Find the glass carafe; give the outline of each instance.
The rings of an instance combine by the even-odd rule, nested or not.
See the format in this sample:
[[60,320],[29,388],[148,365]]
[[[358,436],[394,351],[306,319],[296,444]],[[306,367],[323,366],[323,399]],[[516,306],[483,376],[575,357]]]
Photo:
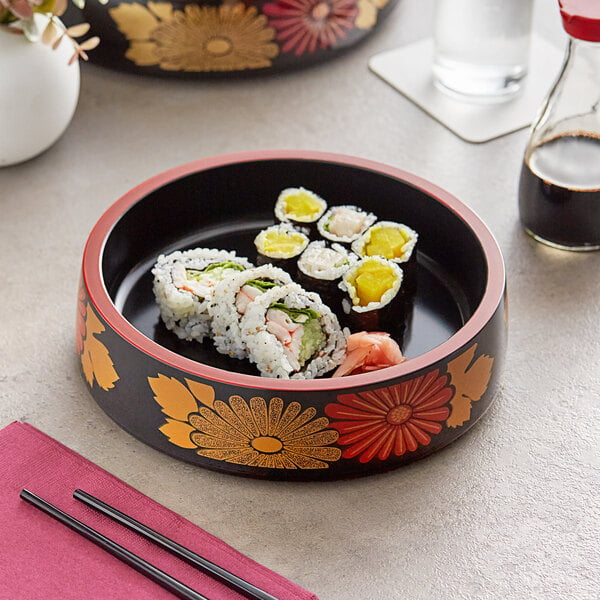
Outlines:
[[558,248],[570,250],[600,250],[600,2],[576,0],[559,0],[565,30],[569,36],[565,59],[559,76],[545,101],[533,126],[525,153],[519,188],[519,207],[521,222],[526,231],[539,241]]

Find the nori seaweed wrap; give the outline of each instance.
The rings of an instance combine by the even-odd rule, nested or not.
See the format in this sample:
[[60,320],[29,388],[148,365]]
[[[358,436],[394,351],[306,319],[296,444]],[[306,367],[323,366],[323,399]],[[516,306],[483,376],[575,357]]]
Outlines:
[[405,322],[408,315],[406,297],[401,291],[403,280],[403,273],[401,268],[393,261],[377,256],[360,259],[344,273],[341,286],[347,295],[343,302],[343,309],[342,324],[348,327],[352,332],[363,331],[378,331],[389,332],[395,339],[401,343],[405,328]]
[[364,258],[371,256],[380,256],[392,261],[400,266],[404,274],[404,293],[414,293],[416,286],[417,265],[415,248],[418,238],[418,234],[408,226],[400,223],[389,221],[380,221],[367,229],[357,240],[352,243],[352,249],[359,257]]

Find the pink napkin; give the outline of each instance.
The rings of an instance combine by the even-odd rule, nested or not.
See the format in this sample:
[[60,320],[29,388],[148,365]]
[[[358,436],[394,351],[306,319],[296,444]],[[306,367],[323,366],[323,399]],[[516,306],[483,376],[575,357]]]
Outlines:
[[67,527],[19,498],[20,489],[26,488],[129,549],[212,600],[241,600],[241,595],[72,498],[73,489],[81,488],[282,600],[317,600],[316,596],[245,556],[227,544],[156,502],[30,425],[15,422],[0,430],[0,599],[89,600],[173,600],[173,595]]

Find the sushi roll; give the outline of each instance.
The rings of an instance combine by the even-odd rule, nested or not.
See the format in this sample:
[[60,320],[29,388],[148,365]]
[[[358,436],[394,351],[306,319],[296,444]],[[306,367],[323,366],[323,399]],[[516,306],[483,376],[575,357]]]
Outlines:
[[343,321],[353,332],[360,331],[373,331],[388,332],[396,339],[401,339],[405,330],[406,310],[406,300],[401,291],[403,280],[403,273],[401,268],[392,261],[376,255],[359,260],[345,272],[340,285],[347,295],[343,302]]
[[190,250],[173,252],[167,255],[160,255],[152,270],[154,295],[160,309],[161,317],[166,327],[177,335],[180,339],[201,341],[211,333],[211,318],[208,311],[214,290],[218,282],[231,275],[253,266],[246,258],[236,256],[235,252],[215,249],[197,248]]
[[295,282],[284,286],[273,288],[255,299],[248,307],[241,323],[242,337],[248,348],[250,361],[256,364],[261,376],[275,378],[312,379],[328,373],[341,363],[345,355],[346,340],[336,316],[322,301],[318,294],[306,291]]
[[334,242],[350,244],[360,236],[365,230],[376,222],[377,218],[374,214],[365,211],[358,207],[350,205],[332,207],[326,212],[317,223],[318,232],[324,238]]
[[297,258],[305,249],[309,243],[309,239],[307,235],[299,231],[289,224],[284,223],[282,224],[274,225],[263,230],[257,235],[254,241],[257,252],[257,256],[256,261],[258,265],[271,264],[278,266],[287,270],[291,273],[295,273]]
[[414,292],[416,285],[416,253],[415,248],[419,235],[412,229],[404,224],[388,221],[380,221],[367,229],[357,240],[352,243],[352,249],[359,257],[380,256],[396,263],[403,269],[405,282],[404,286],[406,292]]
[[264,265],[236,273],[217,284],[212,301],[208,308],[209,314],[212,318],[212,336],[216,349],[221,353],[240,359],[247,358],[247,348],[242,339],[240,324],[249,304],[268,290],[291,282],[291,277],[287,272],[271,265]]
[[309,244],[298,260],[296,281],[306,289],[318,293],[327,305],[337,313],[341,310],[341,304],[344,294],[339,286],[343,274],[357,261],[357,257],[340,244],[333,244],[329,245],[324,241],[314,241]]
[[327,202],[315,193],[302,187],[298,188],[287,188],[281,191],[276,202],[274,210],[275,218],[282,223],[289,223],[294,225],[305,234],[313,237],[317,232],[316,224],[319,219],[327,209]]

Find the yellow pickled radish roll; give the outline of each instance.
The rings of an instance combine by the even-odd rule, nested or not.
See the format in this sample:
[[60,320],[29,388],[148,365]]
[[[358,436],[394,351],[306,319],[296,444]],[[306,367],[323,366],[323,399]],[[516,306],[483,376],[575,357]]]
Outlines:
[[256,237],[254,241],[257,251],[261,255],[273,259],[287,259],[295,257],[301,254],[307,246],[309,242],[309,238],[303,233],[298,231],[288,224],[278,224],[270,227],[261,231]]
[[391,261],[378,256],[374,256],[360,260],[343,275],[343,284],[348,294],[351,305],[351,310],[362,312],[379,309],[387,305],[397,296],[402,284],[403,274],[398,265]]
[[407,263],[412,256],[419,235],[412,229],[406,225],[389,221],[382,221],[372,226],[358,239],[352,245],[352,249],[359,257],[380,256],[398,263]]
[[302,187],[297,188],[285,188],[279,195],[275,207],[275,217],[280,221],[285,223],[288,222],[304,224],[314,223],[321,217],[327,208],[327,202],[315,193]]

